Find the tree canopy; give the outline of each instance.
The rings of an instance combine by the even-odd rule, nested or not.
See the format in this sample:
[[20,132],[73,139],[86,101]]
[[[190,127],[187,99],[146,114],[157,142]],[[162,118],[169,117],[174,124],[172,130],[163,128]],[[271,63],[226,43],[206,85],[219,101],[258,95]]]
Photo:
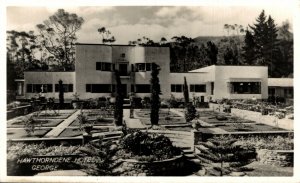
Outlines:
[[75,41],[77,40],[76,33],[81,27],[84,21],[84,19],[76,14],[67,12],[63,9],[60,9],[42,23],[37,25],[40,34],[39,37],[41,44],[50,54],[54,56],[59,65],[65,70],[70,70],[74,69],[75,51]]

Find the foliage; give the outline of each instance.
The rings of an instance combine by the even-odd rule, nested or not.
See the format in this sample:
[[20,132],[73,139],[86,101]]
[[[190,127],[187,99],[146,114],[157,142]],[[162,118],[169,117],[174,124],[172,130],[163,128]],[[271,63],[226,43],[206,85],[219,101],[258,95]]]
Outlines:
[[116,40],[114,36],[111,36],[111,32],[104,27],[102,27],[98,29],[99,34],[102,36],[102,42],[103,44],[108,43],[112,43],[116,41]]
[[197,111],[196,110],[194,106],[193,105],[189,103],[190,104],[187,104],[185,108],[186,108],[185,111],[185,118],[187,122],[189,122],[193,120],[196,116]]
[[80,113],[77,117],[78,122],[79,120],[79,126],[81,130],[82,130],[86,128],[92,128],[93,126],[93,122],[89,120],[88,119],[87,115],[82,112],[82,109]]
[[45,155],[54,155],[52,156],[59,155],[69,155],[78,154],[81,152],[77,149],[80,147],[79,145],[75,146],[64,146],[62,145],[46,146],[44,143],[36,144],[15,143],[10,145],[9,145],[7,149],[7,159],[13,159],[26,156]]
[[228,173],[233,170],[234,170],[234,168],[243,166],[248,164],[252,162],[256,157],[256,153],[254,148],[250,146],[244,146],[236,143],[237,140],[231,138],[229,137],[222,136],[218,137],[215,137],[210,139],[206,142],[201,142],[200,151],[201,151],[199,155],[199,156],[212,164],[215,168],[216,169],[220,171],[220,175],[222,176],[226,173]]
[[151,85],[151,111],[150,118],[152,126],[154,125],[158,125],[159,117],[160,99],[159,95],[161,92],[158,75],[160,69],[158,65],[154,63],[152,63],[152,69],[151,76],[152,76],[150,81]]
[[63,81],[61,80],[59,80],[59,101],[60,109],[63,109],[64,103],[64,92]]
[[36,128],[39,123],[39,122],[35,119],[39,116],[41,112],[41,106],[35,106],[35,109],[33,109],[37,111],[28,116],[30,117],[23,117],[24,125],[24,129],[26,132],[28,136],[32,136],[35,131]]
[[152,156],[151,160],[161,160],[168,159],[181,154],[181,152],[179,148],[173,146],[172,143],[169,138],[162,135],[153,134],[151,135],[146,132],[137,131],[139,132],[135,132],[128,134],[124,137],[122,139],[120,143],[122,147],[126,152],[131,153],[130,157],[131,156],[136,156],[140,157],[147,156]]
[[81,152],[87,156],[93,157],[99,160],[97,163],[87,163],[82,165],[82,168],[90,175],[105,176],[112,175],[116,175],[112,170],[118,163],[118,159],[114,159],[114,158],[116,154],[119,149],[117,145],[117,144],[114,143],[110,141],[108,142],[102,142],[100,138],[100,141],[95,142],[91,142],[87,144],[79,149],[80,151]]
[[77,40],[76,33],[81,27],[84,21],[84,19],[75,14],[71,14],[67,12],[63,9],[59,9],[57,11],[41,24],[36,25],[39,30],[40,36],[39,36],[41,44],[51,55],[53,55],[58,64],[65,70],[74,70],[75,52],[75,41]]
[[120,76],[118,71],[116,69],[115,71],[115,76],[117,85],[116,86],[116,99],[114,111],[114,116],[115,122],[117,126],[122,126],[123,120],[123,111],[124,95],[122,90],[122,86]]
[[183,93],[185,101],[185,105],[189,104],[189,96],[188,85],[186,79],[186,77],[184,77],[184,78]]

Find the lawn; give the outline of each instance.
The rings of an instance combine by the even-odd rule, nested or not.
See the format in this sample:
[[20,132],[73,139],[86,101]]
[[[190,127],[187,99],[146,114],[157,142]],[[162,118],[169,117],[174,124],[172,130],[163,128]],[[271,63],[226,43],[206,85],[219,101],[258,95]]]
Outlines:
[[[35,123],[37,127],[55,127],[63,121],[63,119],[36,119]],[[14,121],[7,124],[7,127],[10,128],[17,128],[24,127],[24,121],[19,119],[19,120]]]
[[[65,128],[63,132],[58,136],[61,137],[74,137],[83,135],[84,131],[78,128]],[[91,132],[92,134],[95,133],[108,132],[109,130],[109,128],[96,128],[98,129],[93,129]]]
[[193,128],[190,126],[175,126],[177,127],[171,126],[165,126],[165,128],[171,131],[191,131]]
[[52,129],[53,128],[43,128],[41,129],[35,129],[34,134],[33,132],[32,136],[28,136],[28,135],[25,130],[26,129],[7,129],[7,139],[11,139],[28,138],[38,138],[42,137]]

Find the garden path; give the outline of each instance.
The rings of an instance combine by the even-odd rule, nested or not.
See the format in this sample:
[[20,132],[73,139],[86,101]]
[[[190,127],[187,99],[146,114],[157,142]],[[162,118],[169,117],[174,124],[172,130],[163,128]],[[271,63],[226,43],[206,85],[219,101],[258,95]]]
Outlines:
[[59,136],[66,127],[67,127],[76,119],[80,112],[80,110],[78,110],[74,113],[73,113],[70,117],[66,119],[57,126],[55,127],[49,132],[44,136],[46,137],[55,137]]
[[126,124],[127,128],[141,129],[145,129],[146,127],[146,126],[142,124],[142,123],[139,119],[135,118],[130,118],[130,109],[124,109],[123,112],[123,116],[124,114],[123,118]]

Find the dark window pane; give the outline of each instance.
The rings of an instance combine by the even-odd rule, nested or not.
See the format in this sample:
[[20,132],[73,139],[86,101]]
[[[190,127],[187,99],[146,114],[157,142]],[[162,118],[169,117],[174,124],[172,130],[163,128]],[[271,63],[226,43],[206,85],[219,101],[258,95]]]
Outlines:
[[102,67],[102,71],[112,71],[112,67],[110,66],[113,64],[109,63],[103,63]]
[[92,93],[111,93],[111,84],[93,84],[92,87]]
[[182,85],[176,85],[176,92],[182,92]]
[[73,84],[69,84],[69,89],[68,87],[69,92],[73,92]]
[[190,85],[190,92],[195,92],[195,85]]
[[153,64],[149,63],[146,63],[146,71],[151,71],[151,65]]
[[32,87],[33,87],[32,84],[27,84],[27,90],[26,88],[27,92],[28,93],[32,93],[33,92]]
[[91,92],[91,84],[86,84],[86,92]]
[[137,84],[135,87],[136,90],[134,91],[137,93],[150,93],[151,91],[151,86],[146,84]]
[[96,70],[101,70],[101,62],[96,62]]
[[176,86],[173,84],[171,84],[171,92],[176,92]]
[[49,93],[53,92],[53,89],[52,84],[47,84],[47,92],[51,92]]
[[55,84],[55,92],[59,92],[59,84]]

